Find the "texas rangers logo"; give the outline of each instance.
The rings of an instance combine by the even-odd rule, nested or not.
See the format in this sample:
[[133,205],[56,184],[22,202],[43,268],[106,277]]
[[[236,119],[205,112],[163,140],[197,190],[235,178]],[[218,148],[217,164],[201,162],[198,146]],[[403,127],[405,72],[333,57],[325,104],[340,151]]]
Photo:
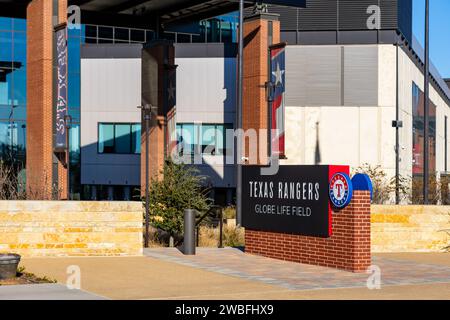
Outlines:
[[352,198],[353,192],[352,183],[350,178],[347,174],[343,173],[336,173],[331,179],[329,187],[329,194],[332,205],[336,208],[341,209],[349,205]]

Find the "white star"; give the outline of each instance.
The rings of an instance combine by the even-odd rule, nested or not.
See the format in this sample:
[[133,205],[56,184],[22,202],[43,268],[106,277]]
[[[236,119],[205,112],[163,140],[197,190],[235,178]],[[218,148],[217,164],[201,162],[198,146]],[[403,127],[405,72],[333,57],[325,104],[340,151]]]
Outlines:
[[169,85],[168,90],[169,100],[173,102],[175,101],[175,97],[176,91],[175,87],[174,87],[172,82],[170,82]]
[[281,70],[279,63],[277,63],[277,67],[276,71],[272,72],[273,76],[275,76],[276,80],[275,81],[275,85],[276,87],[279,83],[282,87],[283,83],[283,79],[282,76],[284,75],[285,71],[286,70]]

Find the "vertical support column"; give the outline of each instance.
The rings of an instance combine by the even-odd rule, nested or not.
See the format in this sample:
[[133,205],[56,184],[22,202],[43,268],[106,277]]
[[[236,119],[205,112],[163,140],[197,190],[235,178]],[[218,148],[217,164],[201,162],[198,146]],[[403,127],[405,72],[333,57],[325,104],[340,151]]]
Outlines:
[[[142,105],[148,105],[153,106],[155,111],[152,115],[149,138],[149,173],[150,179],[162,179],[161,171],[163,167],[166,155],[166,136],[168,106],[168,93],[167,80],[169,68],[174,65],[175,57],[175,50],[172,42],[160,40],[149,44],[144,48],[142,56]],[[145,147],[146,142],[145,129],[145,122],[142,118],[141,159],[141,195],[145,195],[146,181],[146,155],[147,151]]]
[[[53,186],[53,161],[54,157],[53,150],[54,104],[54,77],[53,70],[54,46],[53,1],[43,0],[34,0],[28,5],[27,12],[27,195],[29,199],[51,200],[56,187],[61,191],[59,186]],[[60,23],[66,21],[67,0],[58,0],[58,17]],[[61,163],[58,163],[58,185],[66,187],[64,168],[60,168]]]
[[[56,175],[58,185],[57,189],[58,195],[58,199],[63,200],[69,200],[69,179],[68,175],[69,165],[69,145],[68,143],[65,159],[61,159],[68,165],[64,165],[60,158],[57,163],[57,171]],[[53,14],[57,17],[57,24],[67,23],[67,9],[68,5],[67,0],[57,0],[58,12]],[[53,81],[54,87],[56,93],[56,85],[57,73],[54,73],[55,76]],[[53,105],[54,115],[56,112],[56,99]],[[56,58],[53,59],[56,66],[57,64]],[[56,39],[54,43],[56,47]],[[56,48],[54,46],[54,52],[55,52]],[[68,69],[66,74],[68,77]],[[54,121],[56,124],[56,118]],[[66,130],[70,130],[67,127]],[[69,135],[69,132],[66,133]]]
[[268,164],[268,136],[259,134],[260,129],[270,130],[269,121],[269,111],[265,87],[266,83],[269,79],[269,46],[280,42],[280,25],[277,14],[261,13],[257,13],[244,19],[244,84],[243,107],[243,129],[246,131],[250,129],[256,130],[258,137],[258,145],[257,150],[250,150],[248,139],[243,145],[245,148],[244,156],[248,158],[252,164]]

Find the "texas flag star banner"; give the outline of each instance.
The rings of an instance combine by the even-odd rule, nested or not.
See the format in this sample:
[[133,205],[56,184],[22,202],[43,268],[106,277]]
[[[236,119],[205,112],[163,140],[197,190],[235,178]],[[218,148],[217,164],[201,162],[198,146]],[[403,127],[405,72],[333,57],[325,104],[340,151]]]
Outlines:
[[270,47],[270,61],[271,77],[272,95],[270,112],[271,126],[272,131],[271,136],[271,152],[273,156],[285,157],[285,79],[285,51],[286,43],[281,44],[275,45]]

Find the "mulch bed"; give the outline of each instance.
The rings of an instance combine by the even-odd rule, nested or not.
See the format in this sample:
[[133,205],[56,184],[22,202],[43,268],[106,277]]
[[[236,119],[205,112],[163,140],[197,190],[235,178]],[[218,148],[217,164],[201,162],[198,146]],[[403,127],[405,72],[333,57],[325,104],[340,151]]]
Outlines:
[[49,279],[46,277],[39,277],[33,274],[22,271],[18,272],[16,278],[12,279],[4,280],[0,280],[0,286],[21,285],[37,284],[52,283],[56,283],[56,281],[54,280]]

